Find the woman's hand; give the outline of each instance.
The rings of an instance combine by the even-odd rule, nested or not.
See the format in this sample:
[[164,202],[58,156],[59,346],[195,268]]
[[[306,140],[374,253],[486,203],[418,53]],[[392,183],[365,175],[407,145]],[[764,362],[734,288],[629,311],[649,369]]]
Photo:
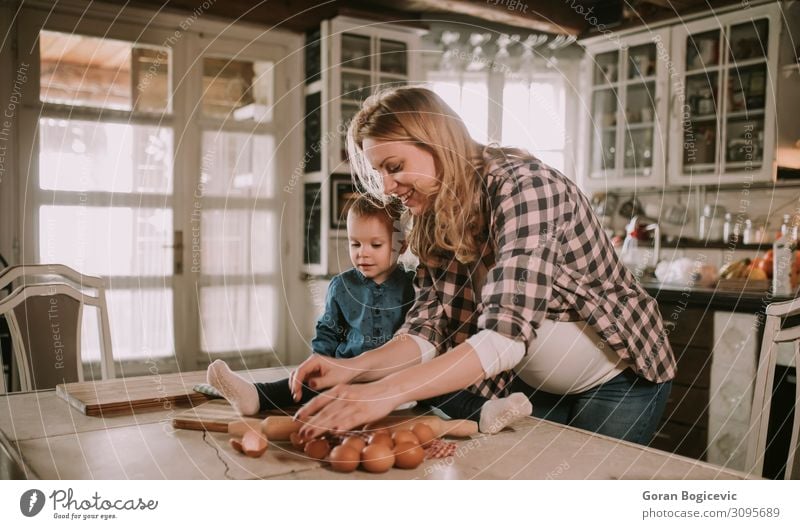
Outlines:
[[327,432],[342,433],[385,417],[403,402],[398,402],[399,394],[395,391],[387,391],[383,380],[371,383],[351,385],[347,384],[341,384],[319,395],[310,401],[297,412],[295,419],[303,423],[299,433],[306,438],[314,438]]
[[339,359],[317,354],[313,354],[292,372],[289,377],[289,384],[295,403],[301,399],[303,383],[314,390],[318,391],[351,381],[361,372],[354,363],[354,359]]

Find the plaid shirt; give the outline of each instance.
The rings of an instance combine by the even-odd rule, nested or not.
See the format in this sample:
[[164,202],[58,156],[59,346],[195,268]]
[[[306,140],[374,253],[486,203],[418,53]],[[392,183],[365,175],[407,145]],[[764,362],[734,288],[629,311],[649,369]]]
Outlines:
[[[504,160],[487,160],[485,201],[489,214],[489,223],[482,261],[488,269],[485,282],[478,297],[475,281],[478,264],[465,265],[452,258],[443,260],[441,266],[420,265],[415,280],[417,298],[397,334],[407,333],[416,335],[435,345],[440,355],[482,329],[490,329],[507,337],[524,342],[526,350],[536,337],[536,330],[543,318],[561,321],[586,321],[622,359],[628,361],[637,374],[653,382],[662,382],[675,378],[676,366],[656,301],[641,287],[631,272],[622,264],[586,198],[572,181],[535,158],[508,158]],[[473,392],[489,397],[506,395],[513,372],[507,371],[468,389]]]

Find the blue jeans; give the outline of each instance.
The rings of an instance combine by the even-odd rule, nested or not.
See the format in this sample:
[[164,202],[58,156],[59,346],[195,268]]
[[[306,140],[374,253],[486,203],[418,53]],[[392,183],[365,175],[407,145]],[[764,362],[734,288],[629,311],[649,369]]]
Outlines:
[[533,406],[533,416],[624,440],[646,445],[650,442],[662,416],[673,382],[654,383],[636,375],[631,369],[627,369],[606,383],[578,394],[566,395],[556,395],[532,388],[517,377],[512,383],[511,392],[525,392]]

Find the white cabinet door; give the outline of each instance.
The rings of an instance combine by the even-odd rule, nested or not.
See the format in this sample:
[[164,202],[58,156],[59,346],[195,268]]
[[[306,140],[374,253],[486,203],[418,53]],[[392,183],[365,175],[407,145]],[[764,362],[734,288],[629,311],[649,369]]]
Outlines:
[[700,184],[725,184],[748,181],[768,181],[772,179],[775,135],[775,97],[780,23],[777,6],[767,5],[707,18],[673,27],[671,40],[676,82],[672,84],[669,171],[668,182],[677,185]]
[[599,190],[659,186],[664,185],[665,150],[666,144],[668,75],[667,64],[662,58],[669,47],[669,34],[668,29],[616,39],[607,39],[587,46],[587,56],[584,69],[584,85],[587,89],[584,102],[584,118],[581,136],[584,140],[584,164],[580,171],[582,187],[588,190]]

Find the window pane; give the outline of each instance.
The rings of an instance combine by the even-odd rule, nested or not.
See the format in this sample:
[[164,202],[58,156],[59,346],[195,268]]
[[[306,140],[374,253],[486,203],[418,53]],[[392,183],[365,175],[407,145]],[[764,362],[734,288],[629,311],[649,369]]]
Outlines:
[[200,246],[201,244],[201,273],[212,275],[231,275],[272,274],[277,272],[277,258],[279,254],[278,231],[275,212],[269,211],[235,210],[204,210],[202,216]]
[[172,189],[172,130],[164,127],[43,118],[39,120],[40,140],[39,163],[39,182],[42,189],[70,191],[104,191],[120,193],[169,193]]
[[[171,289],[140,289],[136,290],[108,289],[106,293],[112,342],[113,356],[115,360],[146,360],[150,358],[170,356],[174,353],[173,314],[173,298]],[[98,313],[94,307],[86,307],[83,318],[81,341],[83,362],[100,361],[99,334],[97,324]]]
[[526,82],[506,80],[503,93],[502,141],[504,145],[515,146],[525,148],[531,144],[531,131],[529,127],[530,108],[529,91]]
[[445,101],[464,121],[472,138],[483,143],[488,143],[488,92],[487,79],[483,78],[479,80],[463,80],[463,83],[460,79],[446,80],[441,79],[431,81],[431,89]]
[[172,245],[173,223],[171,209],[143,209],[120,207],[55,206],[41,206],[39,218],[39,241],[40,263],[62,263],[86,274],[105,276],[137,276],[164,277],[172,274],[172,249],[166,247]]
[[507,80],[504,87],[503,98],[503,117],[502,140],[504,144],[530,149],[535,155],[544,150],[555,150],[564,149],[566,138],[564,123],[565,117],[565,101],[563,83],[555,80],[548,82],[532,82]]
[[217,58],[204,58],[203,63],[203,112],[206,116],[224,119],[232,118],[237,121],[253,120],[259,122],[267,122],[272,120],[273,91],[273,63],[266,61],[246,61]]
[[170,56],[168,48],[140,45],[122,41],[47,31],[41,31],[40,36],[40,99],[45,102],[122,110],[139,110],[153,112],[169,111],[169,71]]
[[275,157],[274,138],[269,135],[259,135],[243,133],[232,133],[220,131],[210,132],[203,132],[203,149],[201,167],[202,194],[206,196],[216,196],[262,198],[271,198],[275,196],[276,179],[274,171]]
[[272,350],[276,341],[277,325],[276,309],[280,303],[275,287],[268,285],[259,285],[255,286],[251,284],[235,286],[211,286],[201,288],[200,296],[201,328],[201,347],[203,352],[214,353],[256,349],[263,350]]
[[461,99],[461,107],[459,113],[464,120],[472,138],[481,143],[488,143],[488,88],[486,79],[481,81],[465,81],[462,86]]
[[565,170],[565,157],[563,151],[537,151],[535,154],[541,161],[553,168],[563,173]]

